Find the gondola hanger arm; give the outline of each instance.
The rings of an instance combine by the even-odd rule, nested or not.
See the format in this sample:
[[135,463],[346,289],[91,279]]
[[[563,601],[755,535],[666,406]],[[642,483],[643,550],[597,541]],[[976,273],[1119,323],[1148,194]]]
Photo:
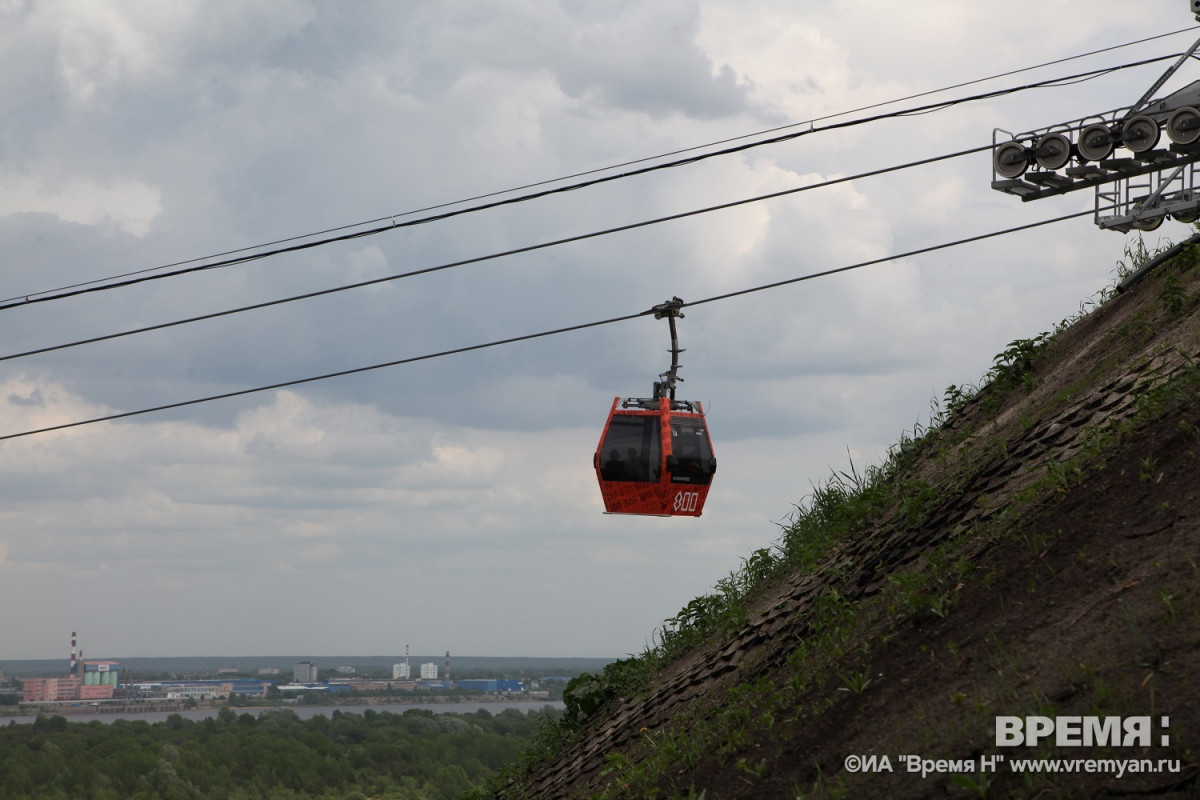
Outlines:
[[671,352],[672,359],[670,368],[659,376],[661,380],[654,382],[653,398],[657,399],[666,397],[673,401],[675,397],[676,384],[684,380],[677,375],[680,366],[678,357],[684,350],[679,347],[678,337],[675,319],[685,317],[681,310],[684,304],[682,299],[676,296],[670,300],[655,306],[651,310],[656,319],[668,318],[671,341]]

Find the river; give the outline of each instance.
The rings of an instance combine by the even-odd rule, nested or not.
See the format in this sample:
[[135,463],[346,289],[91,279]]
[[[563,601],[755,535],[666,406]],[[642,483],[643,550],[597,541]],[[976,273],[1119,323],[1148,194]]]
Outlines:
[[[562,710],[565,706],[561,701],[538,700],[534,701],[477,701],[330,706],[316,706],[294,705],[267,707],[245,707],[232,709],[239,714],[247,713],[257,716],[262,712],[286,709],[295,712],[299,718],[306,720],[318,715],[331,716],[336,711],[347,713],[361,714],[368,710],[401,714],[410,709],[426,709],[439,713],[471,714],[483,708],[495,715],[511,708],[522,712],[537,711],[546,706]],[[120,719],[145,721],[152,724],[166,721],[168,717],[177,714],[187,719],[198,721],[216,717],[223,707],[186,709],[177,711],[161,711],[110,713],[99,713],[89,712],[60,714],[70,722],[85,723],[95,721],[110,723]],[[7,725],[9,720],[18,724],[30,724],[37,718],[31,715],[7,717],[0,715],[0,725]]]

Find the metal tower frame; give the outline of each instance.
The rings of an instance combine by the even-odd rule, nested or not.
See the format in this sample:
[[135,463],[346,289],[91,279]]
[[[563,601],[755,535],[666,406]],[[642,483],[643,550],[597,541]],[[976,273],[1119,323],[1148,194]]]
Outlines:
[[[1200,220],[1200,195],[1196,181],[1200,158],[1200,80],[1161,99],[1150,99],[1200,47],[1200,38],[1134,104],[1107,112],[1017,134],[997,128],[993,132],[993,160],[992,189],[1020,197],[1023,202],[1094,188],[1094,223],[1102,229],[1122,231],[1156,229],[1168,216],[1188,224]],[[1163,129],[1171,142],[1167,148],[1158,147]],[[1193,2],[1193,11],[1200,6],[1200,2]]]

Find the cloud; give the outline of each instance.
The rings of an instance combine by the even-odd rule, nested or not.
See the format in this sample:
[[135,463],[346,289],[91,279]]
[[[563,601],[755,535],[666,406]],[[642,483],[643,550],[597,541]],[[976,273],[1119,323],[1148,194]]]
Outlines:
[[155,188],[135,179],[119,179],[107,185],[102,185],[86,180],[74,182],[64,185],[50,186],[38,179],[28,176],[9,180],[4,191],[0,195],[0,216],[24,213],[46,213],[56,215],[61,221],[86,225],[109,225],[137,238],[144,238],[149,232],[154,219],[162,212],[160,192]]
[[340,561],[342,556],[341,548],[334,543],[326,542],[301,548],[296,556],[299,561],[311,564],[328,564]]
[[109,0],[54,0],[40,4],[26,22],[34,31],[51,31],[55,41],[55,71],[74,107],[87,109],[111,103],[114,95],[131,92],[152,83],[177,79],[190,61],[202,54],[212,54],[214,50],[234,53],[250,44],[268,48],[313,21],[316,12],[311,5],[303,0],[269,0],[198,2],[191,0],[166,5],[154,2],[113,2]]
[[[776,535],[776,524],[828,471],[876,461],[949,385],[975,381],[1006,342],[1047,329],[1108,280],[1125,241],[1081,221],[906,259],[890,255],[1088,207],[1091,198],[1065,197],[1024,204],[989,189],[987,152],[378,285],[8,361],[0,381],[0,433],[18,432],[446,351],[640,312],[677,294],[691,303],[774,283],[781,286],[689,307],[679,325],[684,396],[706,403],[721,467],[703,518],[693,521],[603,515],[591,459],[613,396],[644,395],[669,362],[667,325],[648,317],[0,443],[0,604],[22,610],[7,637],[17,656],[58,651],[64,630],[87,629],[96,649],[119,655],[219,652],[382,652],[403,639],[436,651],[618,656],[639,649],[655,626]],[[426,213],[560,185],[550,180],[717,141],[874,103],[1159,32],[1147,21],[1185,13],[1167,0],[1153,0],[1138,21],[1107,0],[1083,17],[1065,0],[1043,3],[1038,27],[967,3],[799,5],[778,0],[594,4],[505,1],[340,5],[306,0],[0,3],[0,44],[15,66],[0,77],[0,242],[10,296],[93,281],[318,231],[345,234]],[[4,355],[154,325],[642,222],[990,143],[992,128],[1027,129],[1135,101],[1158,73],[1157,66],[1082,83],[797,138],[791,141],[362,239],[0,313]],[[1158,55],[1179,43],[1167,40],[1087,60],[1087,66]],[[182,632],[169,625],[183,607],[223,622]],[[269,630],[224,622],[249,606],[274,622]],[[876,258],[880,265],[795,284],[791,279]],[[1074,64],[986,83],[981,90],[1075,70]],[[519,630],[490,623],[496,611],[540,624]],[[129,612],[117,618],[87,601],[97,596]]]
[[560,60],[554,74],[566,93],[573,98],[655,115],[678,112],[698,117],[725,117],[745,109],[745,88],[729,64],[713,64],[696,44],[695,35],[700,20],[692,3],[669,2],[649,5],[634,3],[616,6],[617,14],[577,26],[569,39],[574,58]]

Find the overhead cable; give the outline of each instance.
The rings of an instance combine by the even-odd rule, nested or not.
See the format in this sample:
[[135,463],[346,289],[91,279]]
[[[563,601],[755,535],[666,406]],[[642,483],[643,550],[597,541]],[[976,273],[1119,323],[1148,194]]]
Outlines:
[[384,221],[468,203],[608,171],[769,134],[915,99],[1065,63],[1189,32],[1193,32],[1195,28],[1186,28],[1135,40],[959,83],[920,92],[847,110],[737,136],[593,169],[477,195],[457,200],[423,207],[404,212],[249,246],[106,277],[4,299],[0,303],[8,302],[124,278],[190,264],[214,258],[222,258],[261,249],[377,224]]
[[0,362],[121,338],[323,296],[483,262],[633,230],[754,203],[934,163],[989,150],[992,146],[986,145],[956,152],[783,190],[592,232],[567,237],[401,273],[191,317],[0,356]]
[[[122,419],[300,385],[502,346],[626,321],[656,313],[653,308],[640,312],[518,336],[365,366],[182,401],[132,411],[122,412],[10,434],[0,435],[2,441]],[[846,272],[886,262],[1007,235],[1089,215],[1092,211],[1084,211],[916,249],[901,253],[748,288],[682,304],[682,307],[701,305]]]
[[970,96],[839,122],[733,146],[710,152],[566,185],[404,221],[397,217],[383,218],[388,223],[368,229],[280,247],[270,250],[153,275],[142,274],[97,286],[78,287],[56,293],[35,293],[13,298],[0,304],[0,311],[92,293],[131,286],[145,282],[231,266],[265,258],[444,220],[471,213],[516,204],[666,169],[700,162],[708,159],[784,142],[815,133],[836,130],[879,121],[935,111],[966,103],[1092,78],[1126,69],[1143,66],[1179,56],[1174,54],[1139,61],[982,93]]

